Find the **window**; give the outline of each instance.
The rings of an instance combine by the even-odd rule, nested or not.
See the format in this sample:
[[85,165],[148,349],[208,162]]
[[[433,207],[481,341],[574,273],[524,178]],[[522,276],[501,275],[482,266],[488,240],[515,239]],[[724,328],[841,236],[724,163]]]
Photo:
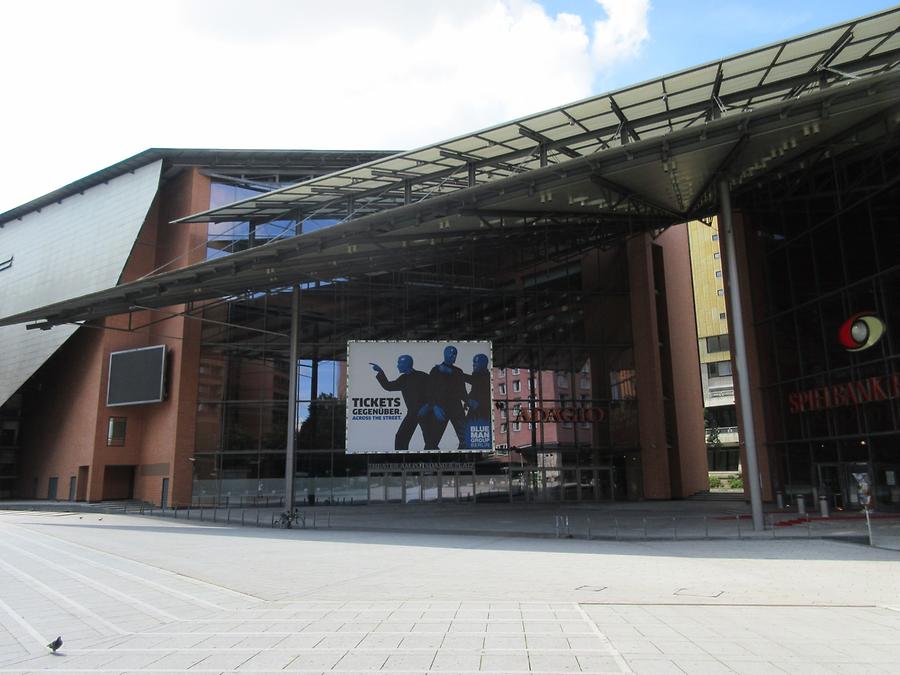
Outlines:
[[716,362],[706,363],[709,377],[720,377],[732,375],[731,361],[717,361]]
[[506,373],[506,369],[504,368],[500,368],[499,371],[499,376],[501,377],[505,377]]
[[720,259],[721,257],[721,256],[720,252],[714,252],[713,256],[715,260],[716,259]]
[[727,405],[723,406],[704,408],[705,428],[716,427],[737,427],[736,405]]
[[721,320],[725,320],[726,318],[726,313],[724,312],[720,312],[719,315],[719,319]]
[[558,385],[560,388],[567,389],[569,385],[568,375],[564,373],[558,373],[557,378]]
[[513,431],[518,433],[521,429],[521,423],[519,422],[514,422],[513,425]]
[[500,424],[500,432],[505,434],[508,430],[508,423],[504,422]]
[[506,383],[499,383],[498,386],[498,390],[499,394],[504,395],[507,393],[506,387]]
[[712,241],[718,241],[719,237],[720,236],[716,233],[714,234],[712,234]]
[[514,380],[512,384],[512,391],[515,392],[520,392],[521,390],[521,382],[518,380]]
[[722,276],[722,271],[720,270],[716,270],[715,273],[715,277],[717,278],[721,278]]
[[706,347],[707,353],[711,353],[728,351],[730,347],[729,344],[729,337],[726,333],[721,335],[706,337]]
[[124,446],[126,434],[127,418],[123,417],[110,417],[108,423],[107,446]]
[[717,295],[720,296],[724,296],[724,289],[718,289],[717,291]]
[[520,373],[520,369],[518,368],[513,368],[512,370],[512,374],[515,375],[519,375]]

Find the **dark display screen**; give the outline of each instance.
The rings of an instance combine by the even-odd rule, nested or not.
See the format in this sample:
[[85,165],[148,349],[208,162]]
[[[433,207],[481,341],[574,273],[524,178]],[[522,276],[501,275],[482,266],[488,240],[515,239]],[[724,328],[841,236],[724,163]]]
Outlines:
[[166,345],[148,347],[110,353],[107,406],[119,406],[161,402],[164,398],[164,380],[166,353]]

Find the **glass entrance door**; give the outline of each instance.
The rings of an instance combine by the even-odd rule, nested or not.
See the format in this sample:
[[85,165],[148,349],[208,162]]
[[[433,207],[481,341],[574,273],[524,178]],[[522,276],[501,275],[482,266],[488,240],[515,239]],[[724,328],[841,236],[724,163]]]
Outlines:
[[438,476],[436,472],[423,472],[420,478],[421,488],[420,486],[421,500],[424,502],[438,501],[439,497],[438,482]]
[[583,467],[578,470],[579,478],[579,493],[581,501],[608,501],[613,500],[612,479],[612,467],[608,466],[591,466],[589,467]]
[[422,502],[422,491],[421,474],[417,472],[404,474],[404,488],[403,498],[406,503]]
[[845,493],[842,484],[839,464],[835,463],[820,463],[818,467],[819,495],[826,497],[832,509],[840,510],[846,508],[845,499]]

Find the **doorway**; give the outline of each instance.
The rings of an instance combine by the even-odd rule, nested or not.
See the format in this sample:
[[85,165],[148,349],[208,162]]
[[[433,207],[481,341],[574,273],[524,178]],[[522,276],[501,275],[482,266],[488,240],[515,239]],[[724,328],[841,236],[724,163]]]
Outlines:
[[131,465],[107,465],[104,469],[102,500],[112,500],[133,499],[135,476],[135,466]]
[[862,508],[857,480],[854,474],[863,476],[872,485],[872,473],[869,464],[864,462],[827,462],[817,464],[818,490],[820,496],[825,496],[831,508],[835,510],[856,509]]
[[80,466],[78,472],[76,494],[75,501],[87,501],[89,466]]

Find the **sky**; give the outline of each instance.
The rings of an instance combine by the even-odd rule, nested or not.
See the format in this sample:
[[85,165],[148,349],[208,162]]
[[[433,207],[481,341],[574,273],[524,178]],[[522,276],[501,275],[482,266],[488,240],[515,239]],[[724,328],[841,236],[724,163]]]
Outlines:
[[890,2],[865,0],[556,0],[29,0],[0,2],[2,93],[0,104],[0,213],[150,147],[330,149],[412,149],[890,7]]

